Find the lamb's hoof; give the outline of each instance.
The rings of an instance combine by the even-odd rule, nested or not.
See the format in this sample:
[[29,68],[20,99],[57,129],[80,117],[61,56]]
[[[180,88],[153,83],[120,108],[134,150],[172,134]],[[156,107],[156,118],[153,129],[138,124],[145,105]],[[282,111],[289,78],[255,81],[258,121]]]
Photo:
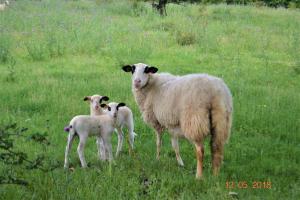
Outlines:
[[115,160],[111,160],[110,162],[109,160],[109,164],[113,166],[117,166],[117,164]]
[[184,167],[184,165],[183,161],[178,161],[178,165],[181,167]]

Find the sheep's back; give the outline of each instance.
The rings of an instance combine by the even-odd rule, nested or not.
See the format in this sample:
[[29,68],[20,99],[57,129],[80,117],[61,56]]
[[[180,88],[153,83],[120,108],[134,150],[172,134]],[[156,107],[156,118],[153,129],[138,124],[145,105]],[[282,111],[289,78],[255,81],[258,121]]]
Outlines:
[[212,101],[216,98],[224,98],[224,93],[226,97],[227,87],[221,79],[209,75],[203,74],[194,74],[190,75],[180,76],[173,80],[165,83],[156,88],[158,89],[153,90],[151,95],[153,100],[153,111],[159,123],[166,127],[176,126],[180,125],[180,120],[184,120],[188,116],[192,115],[196,115],[200,118],[208,118],[207,113],[211,106]]

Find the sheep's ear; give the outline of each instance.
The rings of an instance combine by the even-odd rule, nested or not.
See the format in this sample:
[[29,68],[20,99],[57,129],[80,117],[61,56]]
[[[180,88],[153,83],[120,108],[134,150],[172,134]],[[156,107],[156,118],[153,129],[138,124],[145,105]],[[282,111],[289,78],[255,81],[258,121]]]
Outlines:
[[117,110],[120,108],[118,107],[122,107],[127,105],[124,103],[120,103],[117,105]]
[[90,101],[91,100],[91,96],[85,96],[83,100],[85,101],[89,100]]
[[131,72],[133,74],[135,70],[135,66],[133,65],[126,65],[122,67],[123,71],[127,72]]
[[145,67],[144,73],[153,73],[153,74],[157,72],[158,70],[158,68],[152,66],[150,67],[146,66],[148,67]]
[[122,67],[123,71],[128,72],[132,72],[132,66],[130,65],[126,65]]
[[102,98],[101,96],[100,103],[103,101],[108,101],[109,99],[109,97],[105,96],[103,96]]

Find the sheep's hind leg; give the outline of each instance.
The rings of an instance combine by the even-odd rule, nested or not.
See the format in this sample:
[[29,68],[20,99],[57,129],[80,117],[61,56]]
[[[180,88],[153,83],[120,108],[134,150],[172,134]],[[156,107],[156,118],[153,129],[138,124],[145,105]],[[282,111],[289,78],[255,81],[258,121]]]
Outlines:
[[180,166],[184,166],[184,164],[180,155],[179,150],[178,138],[174,136],[171,138],[171,140],[173,149],[174,149],[176,156],[177,161]]
[[196,143],[195,146],[196,150],[197,166],[196,178],[198,179],[202,178],[203,170],[203,163],[204,153],[204,149],[203,144],[199,143]]
[[220,168],[223,158],[223,148],[224,144],[222,142],[218,144],[214,141],[212,141],[211,144],[212,161],[212,165],[213,175],[217,176],[220,170]]

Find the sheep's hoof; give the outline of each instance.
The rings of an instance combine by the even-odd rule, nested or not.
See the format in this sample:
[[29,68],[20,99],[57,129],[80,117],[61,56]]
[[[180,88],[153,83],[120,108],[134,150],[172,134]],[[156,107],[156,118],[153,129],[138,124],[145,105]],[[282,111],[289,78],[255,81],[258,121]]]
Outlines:
[[204,179],[202,175],[200,175],[196,174],[196,180],[203,180]]

